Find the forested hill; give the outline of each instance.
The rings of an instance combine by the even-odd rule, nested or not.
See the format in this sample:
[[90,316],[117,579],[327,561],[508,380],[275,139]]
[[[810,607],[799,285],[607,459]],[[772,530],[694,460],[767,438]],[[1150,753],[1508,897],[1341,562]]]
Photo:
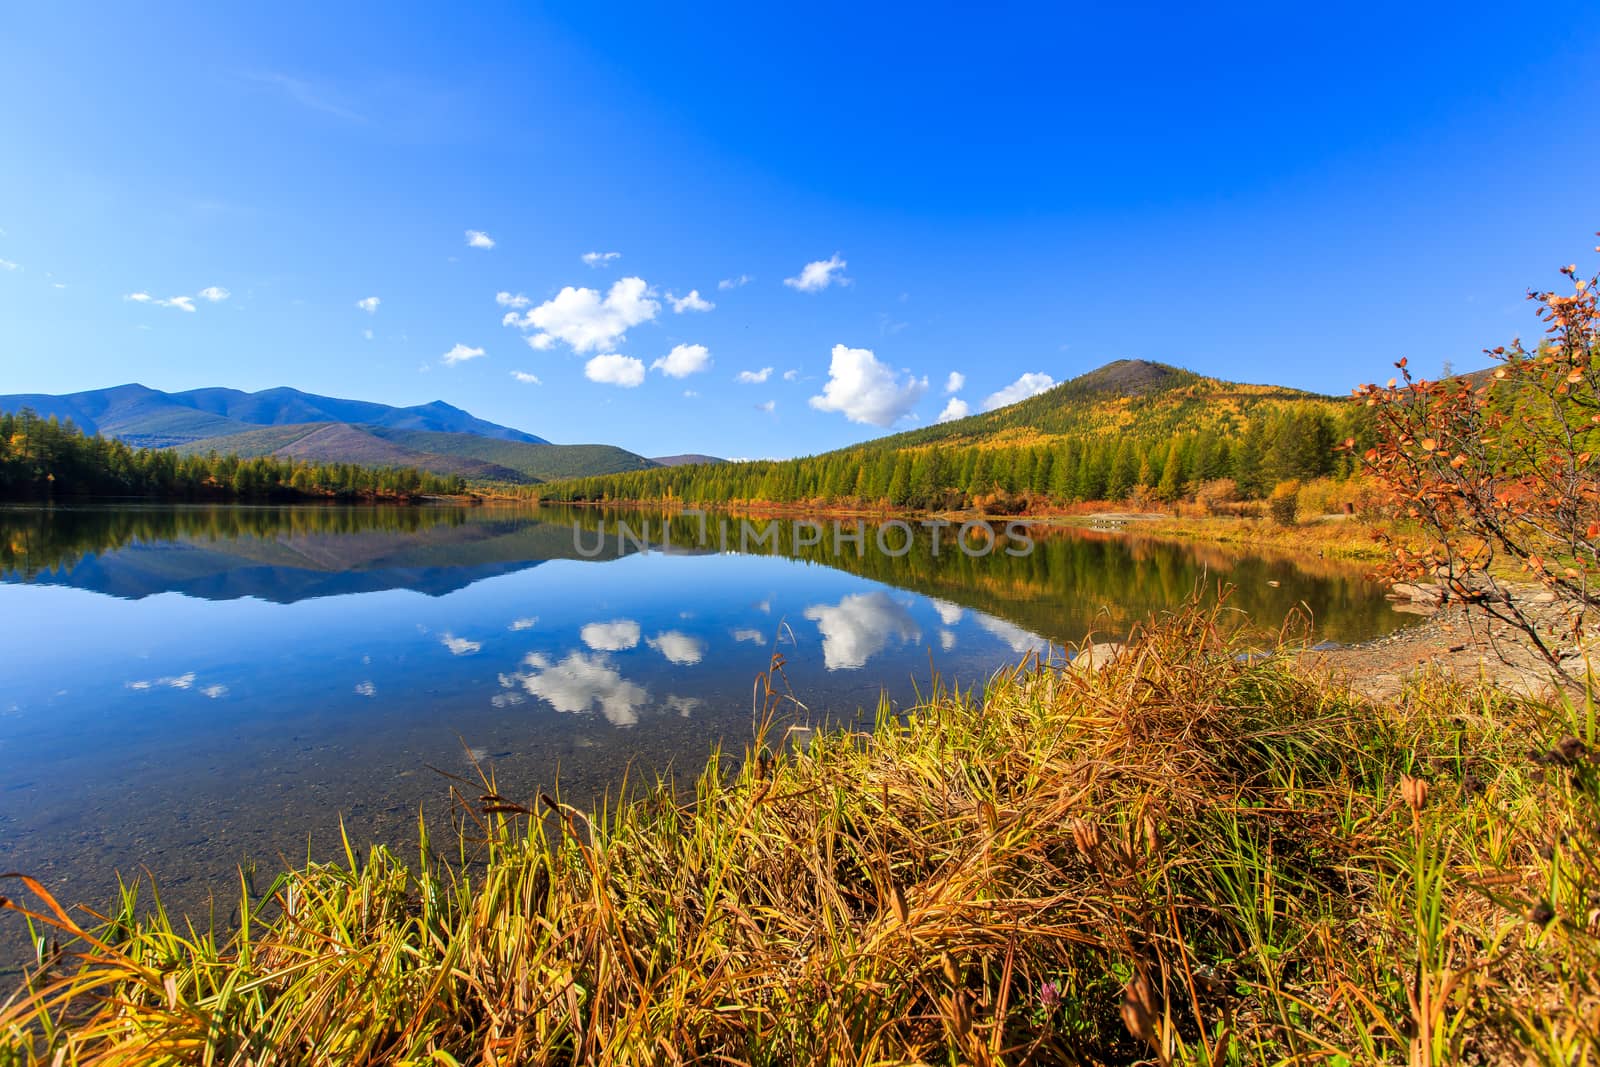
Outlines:
[[894,434],[835,452],[792,460],[677,467],[557,482],[534,491],[543,499],[853,504],[919,508],[981,507],[1008,510],[1089,500],[1171,502],[1209,487],[1216,498],[1261,498],[1286,481],[1347,476],[1354,461],[1335,447],[1349,437],[1364,443],[1368,436],[1364,408],[1349,401],[1276,386],[1230,383],[1159,363],[1125,360],[1111,363],[1016,404],[945,423]]
[[1223,436],[1242,434],[1256,415],[1272,416],[1286,409],[1326,411],[1330,415],[1348,408],[1350,402],[1279,386],[1233,383],[1160,363],[1141,360],[1118,360],[1062,383],[1039,394],[1006,407],[876,439],[862,447],[896,449],[935,444],[1001,444],[1083,434],[1130,434],[1146,439],[1212,430]]

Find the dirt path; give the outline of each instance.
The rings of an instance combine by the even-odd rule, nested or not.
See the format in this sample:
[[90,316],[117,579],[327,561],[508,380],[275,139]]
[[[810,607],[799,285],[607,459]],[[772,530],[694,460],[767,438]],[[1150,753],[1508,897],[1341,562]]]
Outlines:
[[[1463,605],[1432,606],[1426,603],[1400,603],[1396,608],[1420,614],[1418,623],[1371,642],[1305,653],[1302,661],[1315,668],[1324,669],[1357,692],[1379,700],[1397,695],[1407,680],[1421,671],[1434,670],[1461,681],[1478,681],[1510,693],[1542,700],[1581,691],[1573,679],[1582,677],[1584,652],[1569,638],[1561,644],[1567,676],[1563,681],[1519,630],[1488,615],[1482,608]],[[1516,588],[1513,592],[1536,618],[1542,633],[1556,633],[1566,629],[1560,605],[1543,600],[1534,586]],[[1591,638],[1588,647],[1591,656],[1600,667],[1600,650]]]

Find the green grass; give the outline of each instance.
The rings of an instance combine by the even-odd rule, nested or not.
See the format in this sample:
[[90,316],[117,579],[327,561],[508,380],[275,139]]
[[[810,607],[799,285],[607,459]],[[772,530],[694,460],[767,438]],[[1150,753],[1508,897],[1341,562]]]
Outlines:
[[206,933],[161,914],[141,919],[132,889],[105,919],[79,923],[30,886],[24,902],[40,935],[65,941],[0,1013],[1,1063],[297,1064],[634,1063],[1595,1063],[1600,1017],[1600,784],[1594,707],[1530,705],[1425,678],[1394,705],[1369,706],[1277,659],[1244,658],[1213,612],[1190,609],[1145,628],[1121,658],[1099,672],[1028,662],[996,678],[983,694],[936,692],[903,719],[881,714],[871,738],[822,730],[806,746],[784,743],[776,695],[758,710],[758,738],[740,759],[716,754],[688,798],[661,782],[595,815],[544,798],[537,814],[484,788],[469,832],[443,850],[424,836],[411,858],[380,849],[284,874],[264,895],[241,889],[237,930]]

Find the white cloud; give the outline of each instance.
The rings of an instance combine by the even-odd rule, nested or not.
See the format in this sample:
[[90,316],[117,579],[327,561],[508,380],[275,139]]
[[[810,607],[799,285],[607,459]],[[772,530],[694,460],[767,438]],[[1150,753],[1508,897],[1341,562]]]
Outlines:
[[621,254],[617,252],[587,252],[580,257],[585,264],[593,268],[606,266],[620,258]]
[[[148,292],[140,291],[124,295],[124,300],[161,307],[173,308],[192,313],[197,310],[192,296],[177,296],[166,299],[159,299],[152,297]],[[225,296],[218,299],[226,299]]]
[[659,302],[651,298],[651,290],[643,278],[629,277],[618,280],[603,297],[599,290],[566,286],[554,298],[530,310],[520,319],[508,313],[503,324],[540,331],[528,340],[536,349],[547,350],[559,339],[580,353],[615,347],[631,327],[654,319],[660,310]]
[[163,677],[152,680],[131,681],[127,683],[125,687],[136,690],[148,690],[163,686],[181,690],[191,690],[198,676],[192,671],[176,676]]
[[842,274],[847,264],[836,252],[830,259],[810,262],[804,266],[798,276],[784,279],[785,285],[803,292],[818,292],[834,284],[849,285],[851,280]]
[[357,308],[369,314],[375,314],[381,303],[381,299],[375,295],[358,300],[355,304]]
[[697,391],[690,389],[685,389],[682,395],[686,398],[696,398],[700,395]]
[[726,291],[742,287],[754,280],[752,277],[746,274],[741,274],[735,277],[723,279],[718,282],[718,286],[719,290]]
[[374,331],[369,328],[363,330],[362,334],[365,340],[370,341],[374,339]]
[[891,367],[878,361],[871,350],[849,348],[841,343],[833,347],[828,380],[823,389],[823,395],[810,397],[809,404],[819,410],[843,413],[850,421],[887,428],[906,415],[928,389],[928,380],[909,376],[902,382]]
[[1019,377],[1016,381],[986,398],[983,405],[984,411],[989,411],[1018,402],[1048,390],[1056,384],[1049,374],[1029,372]]
[[703,659],[706,649],[706,642],[678,631],[667,631],[647,640],[648,646],[659,652],[672,663],[680,665],[696,665]]
[[232,293],[224,287],[216,286],[211,286],[203,289],[198,293],[199,297],[209,302],[216,303],[228,300]]
[[523,384],[542,385],[541,379],[534,374],[518,370],[513,370],[510,375],[518,382]]
[[376,696],[376,689],[375,685],[371,680],[359,682],[354,688],[355,693],[364,697],[370,698]]
[[548,702],[555,710],[566,713],[583,713],[595,708],[614,726],[630,726],[637,723],[639,710],[649,698],[643,687],[626,680],[603,656],[572,652],[560,664],[550,665],[544,657],[532,654],[524,661],[529,671],[501,677],[502,685],[509,687],[518,683],[530,694]]
[[709,351],[704,345],[695,344],[691,345],[679,344],[672,349],[667,356],[656,360],[651,364],[651,369],[659,369],[667,376],[680,379],[695,373],[703,372],[710,369],[712,362]]
[[620,651],[633,648],[638,644],[641,634],[640,626],[636,621],[629,619],[619,619],[608,622],[596,622],[587,624],[580,630],[580,639],[590,648],[596,651]]
[[697,288],[682,298],[676,298],[669,294],[667,298],[671,301],[675,313],[681,314],[689,311],[708,312],[714,309],[715,304],[700,297]]
[[873,656],[884,649],[892,637],[901,643],[920,639],[921,631],[907,610],[881,591],[848,595],[836,605],[819,604],[805,608],[804,617],[817,623],[822,638],[825,665],[828,670],[859,669]]
[[791,369],[784,372],[782,376],[785,382],[794,382],[799,380],[800,374],[799,370]]
[[946,626],[953,626],[960,622],[965,613],[965,609],[953,603],[937,598],[929,598],[941,621]]
[[495,241],[485,232],[478,230],[466,230],[465,235],[466,244],[470,247],[485,250],[495,248]]
[[441,357],[441,362],[447,365],[453,366],[485,355],[485,349],[469,347],[461,343],[457,343]]
[[508,626],[508,630],[513,632],[524,631],[532,628],[538,624],[538,617],[534,616],[517,618]]
[[943,423],[966,417],[970,412],[970,408],[967,402],[957,397],[951,397],[936,419],[936,423]]
[[1038,652],[1043,653],[1049,651],[1050,643],[1046,640],[1009,622],[981,612],[974,611],[974,617],[979,626],[1009,646],[1014,653]]
[[758,409],[766,413],[771,414],[775,411],[776,404],[775,400],[768,400],[757,405]]
[[11,271],[18,271],[22,270],[20,264],[7,259],[0,258],[0,270]]
[[963,389],[966,383],[965,375],[957,371],[952,371],[948,375],[944,391],[948,394],[953,394],[958,392]]
[[757,371],[740,371],[735,380],[740,384],[758,384],[766,382],[775,368],[769,366]]
[[229,691],[228,686],[221,684],[215,684],[202,687],[198,692],[210,699],[218,699],[227,695]]
[[499,291],[495,298],[497,304],[504,307],[520,309],[528,306],[532,303],[532,299],[519,292],[515,295],[506,291]]
[[482,647],[481,642],[456,637],[448,632],[441,635],[440,640],[444,647],[448,649],[452,655],[460,656],[477,653]]
[[673,695],[668,695],[665,700],[665,705],[668,710],[676,712],[681,718],[688,718],[706,705],[704,698]]
[[765,643],[766,637],[762,630],[751,628],[738,628],[730,631],[736,642],[749,642],[759,644]]
[[606,354],[593,357],[585,365],[585,376],[590,380],[598,383],[615,385],[626,388],[632,388],[642,384],[645,376],[645,366],[641,360],[618,354]]

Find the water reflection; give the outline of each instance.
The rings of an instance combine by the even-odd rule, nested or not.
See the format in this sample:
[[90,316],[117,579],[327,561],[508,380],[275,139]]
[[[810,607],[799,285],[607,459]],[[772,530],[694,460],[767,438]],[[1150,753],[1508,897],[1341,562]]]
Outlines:
[[633,515],[626,536],[598,509],[134,508],[0,510],[0,795],[0,868],[39,873],[71,899],[106,900],[117,872],[152,866],[180,906],[228,880],[235,862],[337,853],[340,821],[357,841],[410,842],[419,808],[440,803],[447,790],[427,768],[490,760],[503,793],[524,798],[555,780],[576,803],[604,794],[633,762],[694,772],[716,741],[749,736],[752,682],[781,646],[790,685],[816,718],[850,721],[884,697],[896,708],[913,700],[932,670],[965,689],[1026,653],[1096,634],[1115,638],[1133,621],[1224,579],[1238,585],[1233,605],[1273,629],[1300,603],[1315,615],[1320,636],[1341,640],[1376,636],[1399,619],[1352,568],[1088,533],[1041,534],[1031,555],[974,557],[914,532],[905,555],[879,553],[870,532],[836,556],[829,538],[795,537],[793,523],[757,524],[746,554],[699,540],[697,518]]
[[585,713],[597,709],[612,726],[632,726],[637,724],[640,710],[648,700],[648,692],[644,687],[625,679],[617,668],[602,654],[590,654],[574,651],[554,665],[541,653],[531,653],[524,659],[522,671],[501,676],[501,684],[508,688],[518,684],[530,694],[543,700],[558,712]]
[[803,614],[806,619],[815,621],[821,636],[825,664],[828,670],[862,669],[871,658],[885,649],[891,641],[902,643],[921,640],[921,631],[904,604],[897,602],[882,590],[847,596],[834,605],[820,604],[807,607]]

